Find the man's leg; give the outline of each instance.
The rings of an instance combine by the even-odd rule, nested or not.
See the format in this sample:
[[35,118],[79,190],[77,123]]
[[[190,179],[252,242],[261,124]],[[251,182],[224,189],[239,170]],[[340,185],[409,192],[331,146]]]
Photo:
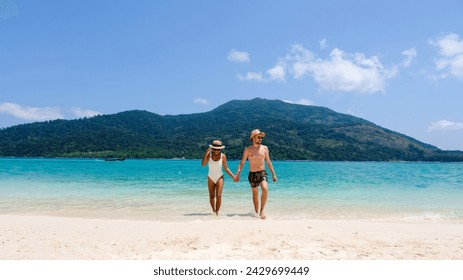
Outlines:
[[253,202],[256,214],[259,214],[259,196],[258,187],[251,188],[252,190],[252,194]]
[[268,195],[268,182],[264,180],[265,181],[262,181],[260,185],[261,185],[262,190],[261,203],[260,211],[259,213],[262,219],[265,219],[266,217],[264,211],[265,206],[267,201]]

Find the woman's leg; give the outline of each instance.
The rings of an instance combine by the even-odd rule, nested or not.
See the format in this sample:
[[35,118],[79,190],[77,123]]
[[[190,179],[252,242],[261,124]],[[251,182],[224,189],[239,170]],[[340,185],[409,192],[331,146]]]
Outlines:
[[224,178],[222,177],[217,181],[216,188],[216,197],[216,212],[217,216],[220,209],[222,200],[221,198],[222,192],[224,185]]
[[216,185],[208,176],[208,186],[209,194],[210,204],[213,212],[216,213],[215,198],[216,189]]

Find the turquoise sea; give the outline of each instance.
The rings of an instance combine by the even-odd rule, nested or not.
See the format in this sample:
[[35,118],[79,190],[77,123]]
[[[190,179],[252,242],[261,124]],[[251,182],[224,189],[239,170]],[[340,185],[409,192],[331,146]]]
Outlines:
[[[199,160],[128,160],[120,162],[108,162],[92,159],[42,159],[0,158],[0,214],[42,215],[120,219],[134,219],[168,221],[186,221],[212,219],[207,188],[207,167],[202,167]],[[272,161],[280,181],[269,183],[269,198],[266,209],[267,216],[271,219],[351,219],[416,222],[421,221],[463,223],[463,163],[361,162]],[[226,174],[220,219],[252,219],[253,209],[246,168],[242,174],[240,182],[236,183]],[[235,172],[239,161],[229,161],[230,168]]]

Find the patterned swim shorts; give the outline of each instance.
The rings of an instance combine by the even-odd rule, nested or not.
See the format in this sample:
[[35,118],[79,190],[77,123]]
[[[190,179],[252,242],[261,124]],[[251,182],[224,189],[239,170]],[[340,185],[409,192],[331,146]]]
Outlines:
[[263,171],[253,172],[249,172],[248,179],[250,183],[252,188],[256,188],[262,181],[268,181],[267,174],[267,173],[264,169]]

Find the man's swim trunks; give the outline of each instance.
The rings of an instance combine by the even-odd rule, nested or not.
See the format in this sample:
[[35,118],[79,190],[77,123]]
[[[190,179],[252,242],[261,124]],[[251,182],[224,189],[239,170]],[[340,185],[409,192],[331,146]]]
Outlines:
[[267,177],[267,173],[264,169],[263,171],[253,172],[249,172],[248,179],[250,183],[252,188],[254,188],[258,186],[262,181],[268,181]]

